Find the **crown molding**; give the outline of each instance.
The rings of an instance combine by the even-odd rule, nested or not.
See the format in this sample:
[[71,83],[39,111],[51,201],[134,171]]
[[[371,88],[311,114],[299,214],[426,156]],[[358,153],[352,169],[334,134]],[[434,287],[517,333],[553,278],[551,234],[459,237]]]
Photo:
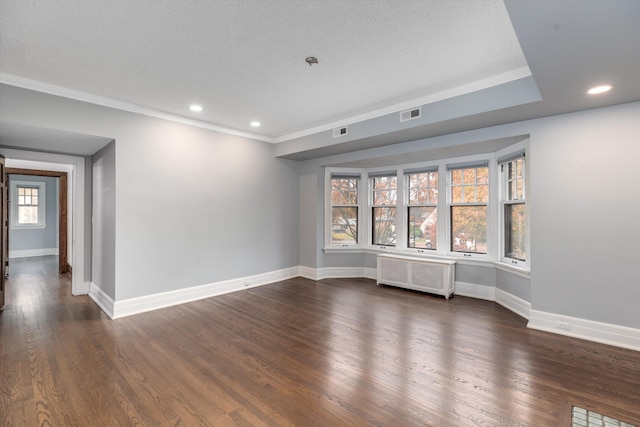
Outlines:
[[245,132],[203,121],[188,118],[135,104],[96,95],[25,78],[4,73],[0,73],[0,83],[21,88],[92,104],[170,121],[227,134],[237,136],[258,140],[265,142],[274,143],[274,138],[259,134]]

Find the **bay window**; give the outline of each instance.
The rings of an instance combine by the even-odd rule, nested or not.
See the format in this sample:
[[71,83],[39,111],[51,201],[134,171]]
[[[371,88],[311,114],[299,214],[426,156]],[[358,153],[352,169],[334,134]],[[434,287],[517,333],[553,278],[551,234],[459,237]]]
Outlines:
[[325,251],[359,251],[375,253],[382,250],[421,256],[472,258],[471,262],[496,262],[523,270],[528,268],[529,237],[526,198],[525,148],[529,146],[523,141],[493,153],[399,165],[387,169],[327,168],[325,174],[326,192]]

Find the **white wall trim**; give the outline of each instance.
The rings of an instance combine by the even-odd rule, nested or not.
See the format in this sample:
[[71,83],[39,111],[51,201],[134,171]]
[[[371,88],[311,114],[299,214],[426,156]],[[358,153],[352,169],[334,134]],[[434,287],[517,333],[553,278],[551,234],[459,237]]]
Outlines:
[[73,267],[72,284],[72,295],[80,295],[89,293],[90,288],[89,283],[84,281],[85,252],[84,248],[85,224],[84,208],[85,186],[85,161],[84,157],[15,149],[1,148],[0,154],[5,155],[7,167],[11,167],[11,162],[16,160],[42,162],[43,168],[48,164],[56,164],[60,167],[70,167],[72,171],[68,176],[70,184],[72,190],[69,195],[71,202],[70,210],[72,214],[73,221],[70,227],[73,238],[69,242],[71,252],[70,263]]
[[55,248],[41,248],[37,249],[15,250],[9,250],[9,259],[32,257],[58,255],[58,247]]
[[530,319],[531,308],[531,304],[527,301],[511,294],[503,290],[496,288],[495,293],[495,302],[526,319]]
[[114,317],[114,308],[115,304],[113,300],[105,293],[95,283],[91,282],[89,285],[89,296],[109,317],[113,319]]
[[531,310],[530,319],[528,323],[529,328],[596,342],[634,350],[640,352],[640,329],[631,328],[612,324],[608,324],[584,319],[535,310]]
[[316,281],[331,278],[366,278],[375,280],[377,276],[377,268],[355,267],[333,267],[315,268],[300,266],[299,269],[299,276]]
[[289,268],[247,277],[223,281],[166,292],[139,297],[116,301],[113,304],[113,309],[111,318],[115,319],[198,300],[267,284],[292,278],[299,276],[299,266]]
[[267,136],[238,130],[214,124],[199,120],[186,118],[178,115],[139,105],[71,89],[21,77],[5,73],[0,73],[0,83],[57,96],[101,106],[167,120],[224,133],[263,141],[273,143],[276,139]]
[[492,301],[496,301],[495,294],[496,288],[492,286],[482,285],[458,281],[456,281],[454,288],[454,295],[458,295],[480,299]]

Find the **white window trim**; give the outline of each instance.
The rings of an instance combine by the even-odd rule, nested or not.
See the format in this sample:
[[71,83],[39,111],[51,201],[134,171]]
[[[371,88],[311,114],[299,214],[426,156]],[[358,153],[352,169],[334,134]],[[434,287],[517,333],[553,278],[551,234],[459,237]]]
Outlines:
[[530,205],[528,197],[530,193],[529,188],[530,184],[529,173],[529,139],[496,152],[496,159],[513,154],[524,151],[525,173],[525,187],[524,191],[525,197],[524,201],[525,205],[526,221],[525,241],[526,260],[524,261],[504,256],[505,248],[505,223],[504,212],[505,196],[506,192],[504,176],[497,163],[499,179],[498,186],[499,201],[498,202],[498,219],[499,223],[498,230],[498,260],[497,262],[512,269],[524,272],[529,272],[531,259],[530,240]]
[[[494,220],[495,200],[497,200],[497,193],[495,188],[497,183],[495,160],[495,156],[492,152],[491,154],[486,154],[447,159],[443,164],[444,190],[444,205],[446,221],[441,221],[445,223],[445,238],[443,250],[448,257],[458,260],[462,259],[473,260],[485,260],[489,261],[495,259],[496,249],[495,250],[496,242],[495,233],[497,220]],[[450,243],[451,239],[451,220],[450,209],[451,207],[450,184],[451,177],[447,165],[481,162],[482,161],[488,161],[488,168],[489,178],[488,180],[489,192],[487,204],[487,253],[477,253],[452,251]]]
[[[420,168],[403,168],[403,193],[404,201],[401,212],[402,216],[401,220],[405,239],[408,239],[408,227],[409,223],[408,212],[408,207],[421,206],[436,207],[438,220],[437,219],[435,249],[423,248],[413,248],[408,246],[409,241],[405,241],[404,250],[414,254],[437,255],[441,247],[440,245],[443,240],[443,234],[441,228],[441,217],[442,213],[441,204],[443,195],[442,188],[442,167],[437,163],[422,164]],[[438,184],[438,197],[436,203],[426,204],[409,204],[409,177],[410,173],[405,172],[411,169],[419,169],[421,168],[427,169],[432,168],[437,168]]]
[[[342,251],[355,249],[360,250],[364,247],[363,240],[363,206],[366,206],[363,203],[365,195],[363,194],[366,189],[366,184],[367,180],[365,171],[361,169],[351,168],[333,168],[327,167],[325,170],[325,197],[324,222],[325,226],[324,235],[324,246],[325,250],[333,250]],[[360,174],[358,192],[358,222],[357,231],[358,239],[357,243],[332,244],[331,235],[332,231],[331,216],[332,213],[331,192],[332,185],[331,184],[332,174]]]
[[[366,170],[366,195],[367,205],[365,216],[367,217],[363,223],[363,230],[366,230],[366,240],[368,248],[394,252],[402,250],[406,245],[403,233],[399,235],[398,231],[402,225],[400,222],[402,214],[400,209],[403,205],[404,201],[401,179],[402,179],[401,170],[386,167],[388,168],[384,168],[370,169]],[[393,205],[373,205],[373,178],[383,173],[388,173],[392,176],[395,172],[396,182],[396,202],[395,206],[396,210],[394,225],[396,232],[396,238],[395,245],[381,245],[373,243],[372,215],[373,207],[393,207]]]
[[[10,217],[11,221],[10,225],[12,229],[42,229],[46,228],[46,183],[43,181],[30,181],[10,180],[11,202],[11,212]],[[38,188],[38,224],[18,224],[18,210],[19,206],[18,201],[18,187],[23,187]]]

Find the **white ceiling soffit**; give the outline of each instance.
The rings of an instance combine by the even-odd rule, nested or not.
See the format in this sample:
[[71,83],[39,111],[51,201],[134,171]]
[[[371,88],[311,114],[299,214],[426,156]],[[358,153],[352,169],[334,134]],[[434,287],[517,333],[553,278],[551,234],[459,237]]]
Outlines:
[[38,127],[4,121],[0,121],[0,146],[8,148],[13,148],[33,150],[64,154],[87,156],[92,155],[114,140],[109,138],[80,134],[45,128]]
[[[158,0],[89,1],[73,0],[63,2],[6,0],[0,1],[0,82],[272,142],[282,142],[404,110],[507,84],[531,75],[504,3],[498,0],[476,1],[424,0],[314,1],[285,0],[273,1],[230,0],[226,1]],[[201,113],[191,113],[187,107],[194,102],[205,107]],[[252,119],[262,122],[259,135],[250,125]],[[320,63],[310,66],[304,59],[314,55]]]

